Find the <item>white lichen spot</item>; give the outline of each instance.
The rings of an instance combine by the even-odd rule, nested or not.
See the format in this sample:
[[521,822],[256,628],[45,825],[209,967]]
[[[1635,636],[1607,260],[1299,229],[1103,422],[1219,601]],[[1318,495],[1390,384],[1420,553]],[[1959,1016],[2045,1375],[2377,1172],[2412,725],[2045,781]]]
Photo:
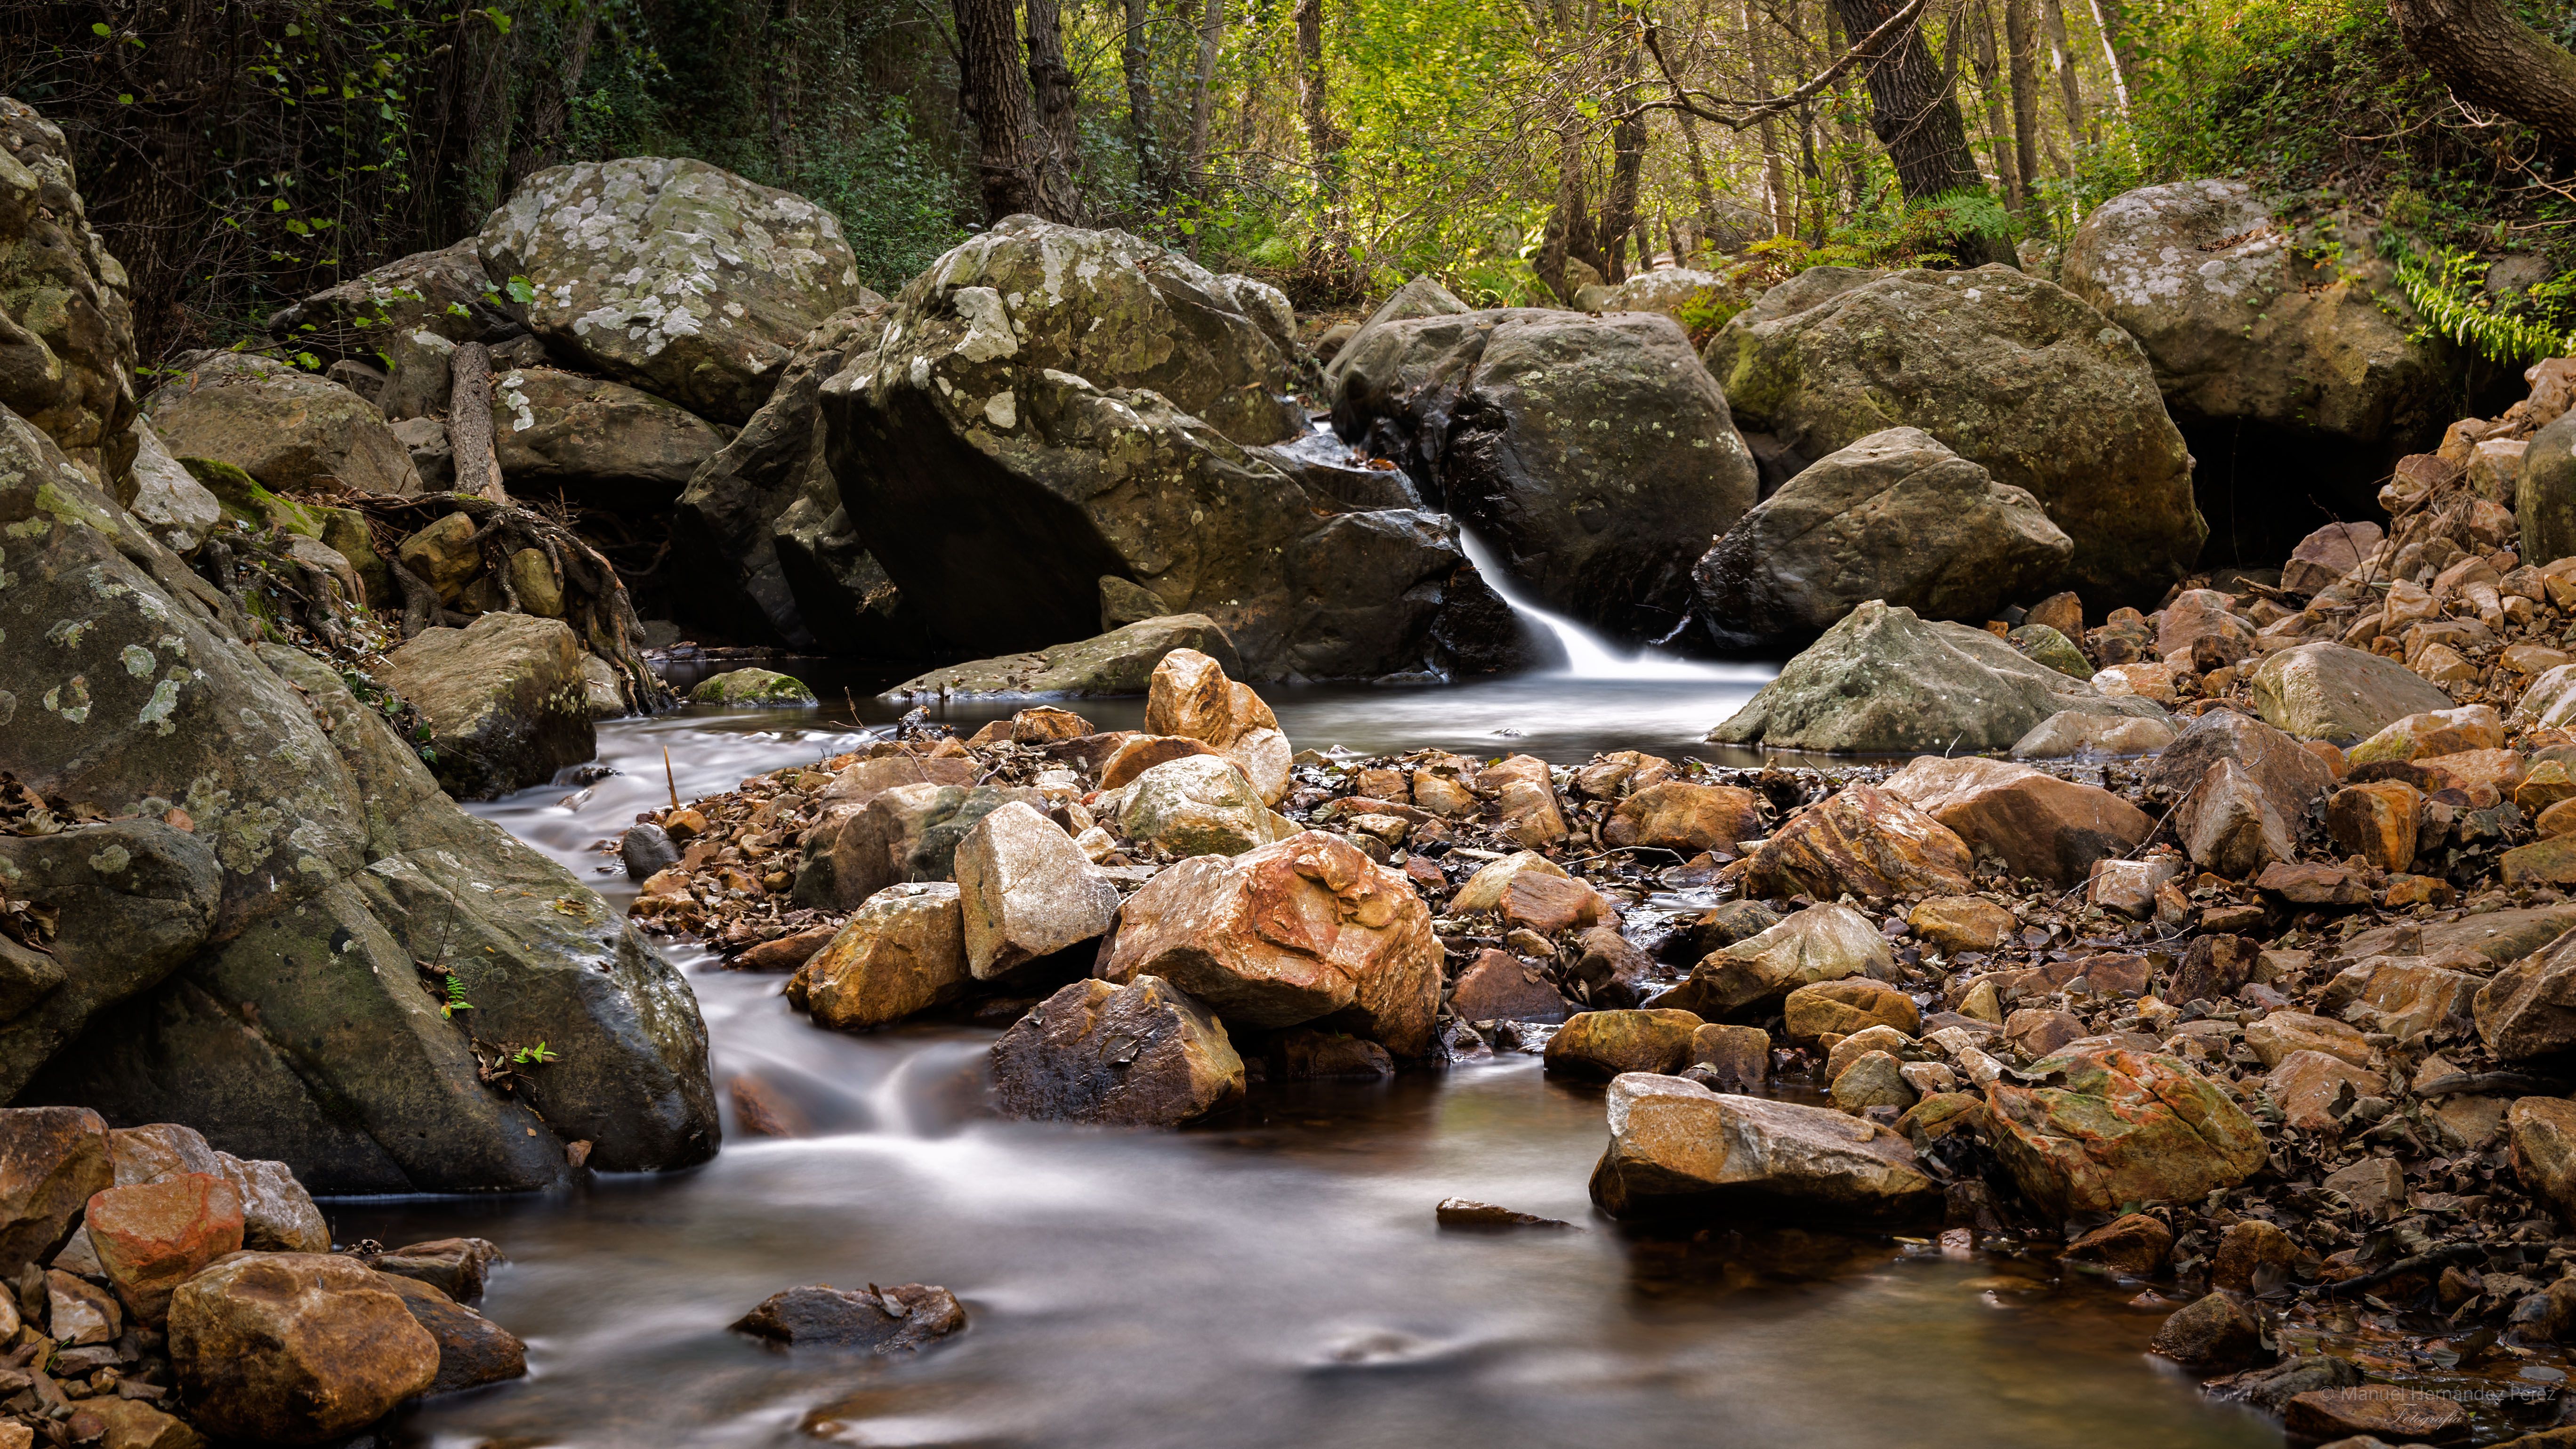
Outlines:
[[1014,428],[1016,421],[1016,406],[1014,394],[1007,389],[989,399],[983,410],[985,417],[996,427],[1006,429]]
[[111,844],[89,857],[88,862],[92,869],[103,875],[112,875],[124,872],[131,863],[130,853],[121,845]]
[[77,648],[85,636],[94,626],[95,620],[64,620],[56,623],[45,636],[49,642],[63,648]]
[[1019,350],[1002,297],[995,289],[988,287],[965,287],[958,290],[952,299],[957,315],[968,324],[968,332],[956,345],[956,354],[969,362],[982,362],[1014,356]]
[[138,645],[129,644],[123,648],[120,654],[121,659],[130,674],[137,677],[149,676],[157,666],[157,661],[151,651]]
[[171,718],[180,697],[180,686],[174,679],[163,679],[156,684],[152,694],[137,717],[137,724],[152,726],[159,735],[166,736],[172,733],[175,727]]
[[91,708],[91,702],[84,675],[74,675],[69,681],[46,692],[42,701],[45,708],[71,724],[78,725],[85,723]]

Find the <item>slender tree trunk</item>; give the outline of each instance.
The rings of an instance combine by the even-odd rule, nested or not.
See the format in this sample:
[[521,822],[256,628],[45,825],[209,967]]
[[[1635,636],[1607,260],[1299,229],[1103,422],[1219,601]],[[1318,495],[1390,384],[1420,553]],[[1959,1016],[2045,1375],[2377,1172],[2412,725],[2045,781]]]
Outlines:
[[1322,0],[1295,0],[1297,94],[1301,120],[1306,133],[1316,185],[1329,206],[1338,203],[1340,192],[1340,152],[1347,141],[1331,119],[1322,45]]
[[2052,63],[2058,78],[2071,138],[2089,142],[2096,139],[2083,92],[2061,0],[2043,0],[2043,11],[2052,53]]
[[2576,57],[2517,19],[2501,0],[2390,0],[2390,10],[2404,44],[2462,100],[2497,112],[2537,129],[2563,156],[2576,156]]
[[1193,185],[1206,166],[1215,93],[1215,78],[1226,29],[1226,0],[1206,0],[1199,32],[1199,47],[1192,106],[1191,135],[1188,165]]
[[[1771,217],[1775,236],[1795,235],[1797,221],[1788,187],[1775,117],[1766,111],[1757,122],[1757,134],[1762,160],[1764,207]],[[1759,96],[1770,94],[1770,81],[1766,62],[1767,50],[1757,14],[1750,0],[1742,0],[1740,11],[1745,36],[1752,94]]]
[[2031,21],[2031,0],[2003,0],[2015,143],[2016,166],[2023,188],[2023,207],[2028,210],[2038,197],[2040,123],[2036,66],[2036,33]]
[[[536,80],[504,173],[501,193],[512,194],[525,178],[562,160],[572,98],[579,94],[598,21],[597,5],[583,2],[565,37],[558,63]],[[792,100],[773,89],[773,132],[791,129]]]
[[1677,112],[1685,147],[1685,153],[1698,214],[1707,222],[1714,222],[1717,199],[1708,171],[1696,120],[1688,110]]
[[[1872,99],[1872,128],[1894,162],[1901,190],[1909,201],[1925,200],[1961,190],[1984,191],[1984,179],[1969,149],[1955,93],[1924,43],[1919,25],[1908,26],[1878,57],[1865,63],[1865,77]],[[1869,34],[1898,10],[1897,0],[1833,0],[1845,33],[1856,37]],[[1994,240],[1974,233],[1952,237],[1952,251],[1965,266],[2006,258]]]
[[[1600,234],[1609,240],[1604,280],[1615,283],[1625,279],[1624,238],[1638,227],[1638,199],[1647,138],[1643,114],[1631,114],[1642,55],[1642,35],[1632,18],[1624,27],[1635,42],[1626,48],[1621,64],[1621,82],[1609,99],[1612,113],[1621,117],[1612,127],[1612,170],[1599,227]],[[1648,250],[1641,240],[1640,255]]]
[[2120,0],[2087,0],[2102,48],[2118,114],[2125,122],[2130,112],[2129,77],[2129,58],[2122,50],[2120,28],[2125,20],[2120,8]]
[[503,503],[509,502],[496,454],[490,391],[490,361],[487,349],[478,341],[460,344],[451,356],[451,388],[448,406],[448,429],[455,476],[455,491]]
[[1994,168],[2012,210],[2019,212],[2027,205],[2024,184],[2013,154],[2014,145],[2007,115],[2007,103],[2000,74],[1992,12],[1986,0],[1975,0],[1975,11],[1971,21],[1974,56],[1994,160]]
[[1053,154],[1054,163],[1069,177],[1079,166],[1080,152],[1074,81],[1063,49],[1057,0],[1028,0],[1026,15],[1027,68],[1039,127]]
[[1147,42],[1148,0],[1123,0],[1125,26],[1120,59],[1127,92],[1130,132],[1139,181],[1150,196],[1169,196],[1172,187],[1165,173],[1153,117],[1153,91]]
[[1023,71],[1010,0],[951,0],[959,44],[959,105],[974,126],[978,142],[977,177],[989,224],[1016,213],[1029,213],[1065,223],[1075,219],[1072,199],[1046,143],[1037,135]]

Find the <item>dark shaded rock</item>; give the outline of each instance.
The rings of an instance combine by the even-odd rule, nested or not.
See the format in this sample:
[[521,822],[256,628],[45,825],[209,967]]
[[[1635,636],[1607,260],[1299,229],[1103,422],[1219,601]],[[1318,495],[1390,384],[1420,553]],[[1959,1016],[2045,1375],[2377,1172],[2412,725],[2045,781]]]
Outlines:
[[1206,1008],[1156,977],[1139,976],[1122,987],[1091,978],[1064,987],[1013,1025],[992,1047],[995,1100],[1002,1113],[1012,1117],[1141,1126],[1176,1126],[1230,1104],[1244,1093],[1245,1070],[1223,1027]]
[[14,1283],[27,1264],[49,1262],[76,1230],[89,1197],[115,1184],[107,1126],[96,1112],[69,1107],[0,1108],[0,1281]]
[[620,857],[628,877],[639,882],[679,863],[680,852],[661,826],[646,821],[630,827],[620,838]]
[[2211,1398],[2224,1402],[2241,1403],[2268,1413],[2282,1414],[2293,1397],[2316,1390],[2355,1387],[2364,1382],[2361,1370],[2349,1360],[2324,1354],[2304,1354],[2267,1366],[2243,1371],[2207,1381],[2203,1387]]
[[456,1302],[429,1282],[379,1271],[379,1284],[398,1296],[414,1320],[438,1341],[438,1374],[424,1393],[438,1394],[527,1376],[525,1342],[475,1311]]
[[520,613],[486,613],[464,628],[426,628],[388,655],[383,684],[419,709],[430,725],[431,769],[449,793],[461,799],[488,798],[552,780],[557,770],[592,759],[596,752],[596,734],[588,705],[579,639],[565,622]]
[[425,1282],[456,1303],[471,1304],[481,1299],[490,1267],[504,1257],[495,1244],[483,1238],[467,1237],[425,1241],[366,1256],[368,1265],[381,1273]]
[[2150,1343],[2150,1351],[2195,1368],[2228,1368],[2256,1361],[2268,1355],[2262,1344],[2262,1326],[2254,1310],[2239,1302],[2232,1294],[2208,1293],[2167,1318]]
[[1565,1229],[1573,1226],[1567,1222],[1460,1198],[1447,1198],[1438,1203],[1435,1210],[1437,1224],[1445,1230],[1488,1230],[1533,1227]]
[[946,1288],[921,1284],[904,1284],[882,1290],[872,1285],[864,1292],[841,1290],[825,1285],[799,1286],[771,1296],[733,1325],[732,1329],[783,1344],[866,1347],[877,1353],[913,1350],[965,1328],[966,1313]]

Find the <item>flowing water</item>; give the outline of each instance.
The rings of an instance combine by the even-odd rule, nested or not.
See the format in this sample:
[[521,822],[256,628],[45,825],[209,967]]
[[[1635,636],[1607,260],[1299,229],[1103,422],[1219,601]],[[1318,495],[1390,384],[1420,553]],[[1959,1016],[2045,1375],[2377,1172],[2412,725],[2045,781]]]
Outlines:
[[[1584,1183],[1605,1138],[1599,1089],[1548,1082],[1528,1056],[1377,1083],[1266,1087],[1240,1116],[1178,1134],[994,1121],[981,1112],[980,1060],[994,1033],[944,1025],[854,1037],[813,1029],[778,998],[779,979],[727,972],[679,949],[707,1017],[719,1087],[747,1078],[794,1137],[747,1136],[729,1105],[726,1149],[703,1169],[660,1177],[602,1177],[568,1194],[496,1200],[345,1201],[328,1205],[341,1240],[484,1234],[509,1253],[482,1306],[530,1342],[530,1379],[419,1405],[401,1421],[400,1443],[437,1446],[850,1444],[928,1446],[1655,1446],[2270,1446],[2280,1437],[2265,1420],[2216,1406],[2141,1352],[2159,1318],[2106,1289],[2057,1285],[2039,1268],[1871,1235],[1631,1236],[1591,1214]],[[1765,670],[1648,664],[1647,678],[1554,676],[1430,690],[1264,690],[1299,746],[1517,748],[1568,761],[1605,746],[1681,752],[1759,686]],[[476,807],[622,899],[630,889],[593,848],[676,788],[684,799],[855,743],[846,708],[746,716],[688,712],[602,727],[602,757],[618,774]],[[725,1328],[766,1295],[798,1283],[947,1285],[970,1314],[966,1332],[915,1357],[768,1348]],[[1435,1228],[1433,1204],[1455,1194],[1570,1221],[1573,1229],[1467,1235]],[[1136,702],[1083,702],[1104,727],[1135,723]]]

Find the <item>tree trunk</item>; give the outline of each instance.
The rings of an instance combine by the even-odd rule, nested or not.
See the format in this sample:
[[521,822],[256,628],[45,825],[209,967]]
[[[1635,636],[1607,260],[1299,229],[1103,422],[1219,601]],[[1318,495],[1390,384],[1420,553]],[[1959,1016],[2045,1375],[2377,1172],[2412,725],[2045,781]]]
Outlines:
[[1147,44],[1148,0],[1123,0],[1125,19],[1121,59],[1128,100],[1130,134],[1140,184],[1147,193],[1158,198],[1169,195],[1171,189],[1161,157],[1153,117],[1152,79]]
[[1322,46],[1322,0],[1295,0],[1297,98],[1317,188],[1328,206],[1338,201],[1340,193],[1340,153],[1348,139],[1332,124]]
[[1010,0],[952,0],[958,38],[960,107],[974,126],[978,141],[977,178],[988,225],[1016,213],[1029,213],[1065,223],[1074,220],[1069,187],[1063,186],[1048,146],[1037,136],[1024,79]]
[[1685,152],[1698,214],[1707,224],[1715,221],[1717,198],[1708,172],[1695,118],[1689,110],[1683,110],[1676,113],[1685,144]]
[[[1895,165],[1902,193],[1910,201],[1924,201],[1962,190],[1984,191],[1984,179],[1970,151],[1954,91],[1924,43],[1919,24],[1909,25],[1874,58],[1863,64],[1872,103],[1871,126]],[[1867,36],[1899,10],[1896,0],[1833,0],[1844,30],[1853,37]],[[1974,233],[1953,236],[1952,252],[1964,266],[2005,259],[1992,239]]]
[[477,341],[459,345],[451,356],[451,388],[448,407],[448,429],[455,476],[455,491],[507,504],[508,500],[496,455],[490,393],[490,359],[486,347]]
[[2126,22],[2118,0],[2087,0],[2102,46],[2118,114],[2126,122],[2130,109],[2129,80],[2131,62],[2121,46],[2121,26]]
[[1992,14],[1986,0],[1975,0],[1976,10],[1971,20],[1974,56],[1994,160],[1994,168],[2012,210],[2019,213],[2027,203],[2020,171],[2014,163],[2012,132],[2007,117],[2007,103],[2000,74]]
[[1226,27],[1226,0],[1206,0],[1199,33],[1199,51],[1193,98],[1190,148],[1188,162],[1193,182],[1206,166],[1215,93],[1215,79]]
[[[1621,118],[1614,122],[1611,135],[1613,164],[1598,231],[1608,242],[1604,280],[1615,284],[1625,279],[1626,270],[1623,241],[1630,232],[1638,230],[1638,199],[1647,138],[1643,114],[1632,109],[1642,54],[1642,37],[1632,20],[1624,26],[1634,43],[1627,47],[1621,63],[1621,82],[1610,99],[1610,111]],[[1650,249],[1640,242],[1641,255]]]
[[2517,19],[2500,0],[2390,0],[2390,9],[2404,44],[2459,98],[2535,128],[2564,156],[2576,156],[2576,57]]
[[[1767,110],[1757,122],[1757,135],[1762,158],[1764,209],[1770,214],[1775,236],[1792,236],[1796,230],[1796,219],[1786,180],[1786,168],[1775,117]],[[1771,93],[1766,60],[1766,48],[1752,0],[1742,0],[1740,9],[1749,66],[1751,93],[1759,97]]]
[[1057,0],[1027,0],[1027,68],[1041,134],[1052,151],[1054,165],[1069,177],[1079,165],[1080,147],[1073,76],[1064,54]]
[[2024,209],[2031,208],[2037,198],[2040,173],[2038,148],[2040,128],[2036,66],[2036,37],[2029,9],[2034,0],[2003,0],[2015,143],[2016,167],[2022,184]]
[[2061,98],[2068,120],[2070,138],[2091,141],[2095,138],[2060,0],[2043,0],[2043,11],[2052,51],[2052,62],[2061,88]]
[[[558,64],[541,73],[532,85],[527,111],[517,131],[505,169],[501,191],[504,196],[514,192],[526,177],[561,162],[572,98],[578,95],[595,35],[598,16],[596,5],[583,2],[565,38]],[[772,124],[774,133],[789,127],[792,102],[774,89],[772,95]]]

